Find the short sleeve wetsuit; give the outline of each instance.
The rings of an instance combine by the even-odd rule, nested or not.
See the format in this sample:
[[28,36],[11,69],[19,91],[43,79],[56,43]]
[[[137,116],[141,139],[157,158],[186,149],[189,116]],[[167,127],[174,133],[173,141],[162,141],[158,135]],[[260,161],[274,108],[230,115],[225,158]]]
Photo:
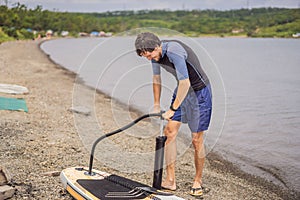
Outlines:
[[[192,49],[180,41],[176,40],[162,40],[162,55],[159,61],[152,60],[153,75],[160,75],[162,68],[169,72],[176,78],[177,82],[189,78],[191,84],[190,91],[172,118],[172,120],[184,122],[182,123],[189,123],[188,124],[192,132],[198,132],[202,131],[207,130],[210,122],[212,106],[211,96],[211,92],[209,80],[207,76],[203,70],[201,66],[197,56]],[[173,103],[176,97],[177,87],[174,92],[173,97],[171,104]]]

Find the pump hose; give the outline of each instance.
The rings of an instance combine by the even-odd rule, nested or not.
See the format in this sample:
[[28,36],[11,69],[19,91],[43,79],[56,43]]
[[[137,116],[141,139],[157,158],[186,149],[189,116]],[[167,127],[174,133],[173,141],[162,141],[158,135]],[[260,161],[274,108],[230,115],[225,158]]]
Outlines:
[[94,155],[95,149],[98,143],[105,138],[109,137],[125,130],[131,127],[136,124],[140,121],[146,118],[151,117],[161,117],[162,120],[162,113],[164,112],[162,112],[158,113],[146,114],[136,119],[127,125],[112,132],[106,134],[98,138],[93,144],[90,156],[89,169],[88,174],[90,175],[94,175],[92,174],[92,170]]

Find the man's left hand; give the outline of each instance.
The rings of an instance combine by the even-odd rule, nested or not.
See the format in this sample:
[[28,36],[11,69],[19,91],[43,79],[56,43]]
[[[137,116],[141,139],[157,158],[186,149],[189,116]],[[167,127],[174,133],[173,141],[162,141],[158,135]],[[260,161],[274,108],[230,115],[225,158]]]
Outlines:
[[175,112],[171,110],[166,111],[165,113],[163,113],[162,117],[167,120],[171,120],[171,119],[174,115]]

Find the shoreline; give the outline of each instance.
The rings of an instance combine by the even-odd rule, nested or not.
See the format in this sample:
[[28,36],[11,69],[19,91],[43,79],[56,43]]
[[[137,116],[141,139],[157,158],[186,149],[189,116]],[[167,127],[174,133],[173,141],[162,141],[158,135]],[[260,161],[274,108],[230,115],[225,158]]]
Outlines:
[[[0,53],[4,56],[0,57],[0,66],[1,72],[0,78],[2,83],[25,85],[29,90],[29,94],[14,96],[25,98],[29,109],[28,113],[1,110],[0,136],[5,145],[0,146],[2,164],[14,175],[11,184],[17,189],[16,194],[12,199],[26,198],[35,199],[47,198],[52,199],[72,199],[63,189],[58,176],[43,176],[42,173],[61,170],[68,167],[88,164],[89,152],[80,139],[76,125],[76,116],[81,120],[89,121],[90,118],[69,112],[72,105],[72,95],[74,84],[75,73],[69,71],[56,63],[39,48],[40,42],[34,41],[15,41],[2,43],[0,47]],[[299,199],[299,193],[280,187],[261,178],[243,172],[236,166],[212,152],[207,157],[204,172],[204,185],[212,189],[209,193],[204,195],[204,199],[251,199],[255,198],[262,199]],[[178,189],[175,194],[186,199],[195,199],[187,194],[192,181],[194,171],[192,159],[192,150],[190,147],[185,154],[177,160],[177,177]],[[103,130],[114,130],[114,127],[118,127],[113,120],[110,106],[112,99],[98,91],[95,96],[97,102],[102,110],[96,110],[95,115],[105,115],[106,117],[102,123]],[[151,185],[152,172],[143,174],[131,173],[125,173],[103,166],[99,160],[95,160],[95,168],[105,171],[118,174]],[[117,144],[130,143],[130,138],[123,135],[119,138],[113,138]],[[93,88],[82,85],[81,89],[85,92],[94,94]],[[139,151],[144,142],[138,140],[133,149]],[[133,118],[140,115],[134,110],[130,110]],[[142,128],[147,130],[148,126],[143,124]],[[122,110],[122,104],[117,109]],[[150,146],[154,143],[148,142]]]

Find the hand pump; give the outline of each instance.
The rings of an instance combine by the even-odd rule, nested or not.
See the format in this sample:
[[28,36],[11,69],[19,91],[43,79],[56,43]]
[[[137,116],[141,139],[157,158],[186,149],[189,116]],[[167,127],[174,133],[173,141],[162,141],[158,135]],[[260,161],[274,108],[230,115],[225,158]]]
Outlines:
[[161,189],[162,176],[163,172],[164,153],[164,148],[167,137],[163,135],[164,125],[164,120],[162,116],[161,115],[160,130],[160,135],[156,137],[156,143],[155,160],[154,167],[153,182],[152,187],[156,188],[157,189]]

